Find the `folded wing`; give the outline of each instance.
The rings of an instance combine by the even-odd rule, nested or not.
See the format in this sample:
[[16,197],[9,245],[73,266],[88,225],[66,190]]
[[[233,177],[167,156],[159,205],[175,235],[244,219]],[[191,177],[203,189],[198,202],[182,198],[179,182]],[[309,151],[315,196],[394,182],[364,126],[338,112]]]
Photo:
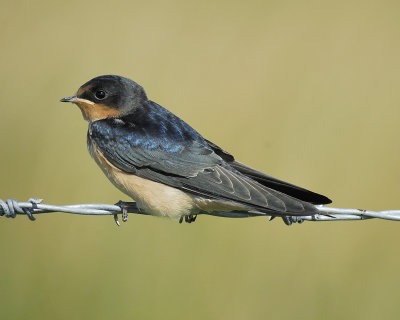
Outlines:
[[113,165],[122,170],[150,180],[165,184],[205,198],[231,201],[245,206],[252,210],[280,215],[304,215],[316,213],[317,209],[310,203],[292,197],[258,182],[247,175],[241,173],[242,168],[233,161],[227,162],[202,137],[179,118],[180,122],[167,124],[171,119],[160,119],[159,124],[150,128],[137,122],[140,117],[132,117],[128,116],[120,119],[107,119],[96,121],[90,124],[88,138],[103,154]]
[[332,202],[329,198],[314,192],[308,190],[278,179],[245,165],[235,160],[233,156],[216,145],[210,141],[206,140],[209,145],[213,150],[217,154],[223,159],[232,167],[240,172],[263,185],[269,188],[279,191],[296,198],[314,204],[328,204]]

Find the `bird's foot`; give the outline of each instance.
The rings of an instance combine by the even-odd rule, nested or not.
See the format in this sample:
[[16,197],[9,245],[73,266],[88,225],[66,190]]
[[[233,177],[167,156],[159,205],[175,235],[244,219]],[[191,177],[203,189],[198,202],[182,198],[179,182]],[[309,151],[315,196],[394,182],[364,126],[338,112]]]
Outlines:
[[182,216],[180,217],[179,222],[180,223],[184,222],[183,221],[184,218],[186,223],[191,223],[196,221],[197,215],[195,214],[189,214],[191,215]]
[[[125,202],[121,200],[114,204],[120,207],[122,211],[122,221],[125,222],[127,221],[128,215],[128,209],[137,209],[137,206],[135,202]],[[118,218],[118,214],[114,214],[114,219],[117,225],[120,226],[120,224]]]
[[304,221],[301,217],[297,216],[282,216],[282,218],[285,224],[289,226],[293,224],[294,223],[298,223],[300,224],[304,222]]
[[[289,226],[290,226],[294,223],[303,223],[304,221],[301,217],[295,216],[290,216],[282,215],[284,216],[280,216],[285,224]],[[274,219],[279,216],[270,215],[269,221],[273,220]]]

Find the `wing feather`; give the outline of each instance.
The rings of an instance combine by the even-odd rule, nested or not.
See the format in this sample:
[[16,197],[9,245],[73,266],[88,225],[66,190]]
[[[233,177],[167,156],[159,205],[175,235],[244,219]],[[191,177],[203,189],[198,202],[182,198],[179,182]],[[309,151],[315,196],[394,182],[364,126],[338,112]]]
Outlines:
[[[317,209],[309,203],[302,201],[263,185],[233,168],[217,154],[201,136],[181,120],[170,125],[164,123],[162,128],[153,127],[145,130],[135,121],[136,117],[125,117],[116,122],[112,119],[106,119],[93,122],[89,126],[88,140],[96,146],[111,163],[121,170],[195,194],[211,199],[232,201],[258,211],[271,213],[279,215],[292,214],[313,214]],[[182,139],[177,138],[178,133],[186,137]]]
[[329,198],[319,194],[278,179],[245,165],[235,160],[236,159],[232,155],[210,141],[206,140],[211,149],[217,154],[233,168],[263,185],[270,188],[277,190],[301,200],[315,204],[328,204],[332,202]]

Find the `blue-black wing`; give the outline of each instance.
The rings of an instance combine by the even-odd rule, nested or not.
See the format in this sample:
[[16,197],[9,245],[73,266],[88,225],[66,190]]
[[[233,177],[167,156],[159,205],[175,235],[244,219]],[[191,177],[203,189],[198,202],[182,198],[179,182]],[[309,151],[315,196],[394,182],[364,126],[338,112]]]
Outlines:
[[233,201],[259,211],[277,214],[312,214],[317,210],[313,205],[267,187],[248,177],[233,168],[219,155],[214,151],[212,145],[186,123],[165,109],[149,100],[148,104],[121,118],[99,120],[91,123],[89,127],[88,138],[103,154],[112,164],[121,170],[195,194],[212,199]]
[[198,172],[206,168],[221,164],[223,160],[213,151],[199,134],[184,122],[162,107],[153,103],[147,108],[142,108],[127,116],[119,118],[110,118],[93,122],[89,125],[88,139],[91,139],[111,163],[122,170],[129,173],[136,173],[138,169],[150,168],[168,175],[174,175],[184,177],[196,176]]
[[280,180],[243,164],[235,160],[232,155],[210,141],[206,140],[211,149],[224,160],[233,168],[245,175],[265,186],[281,192],[291,196],[298,199],[315,204],[328,204],[332,202],[330,199],[325,196],[308,190],[303,188],[284,181]]

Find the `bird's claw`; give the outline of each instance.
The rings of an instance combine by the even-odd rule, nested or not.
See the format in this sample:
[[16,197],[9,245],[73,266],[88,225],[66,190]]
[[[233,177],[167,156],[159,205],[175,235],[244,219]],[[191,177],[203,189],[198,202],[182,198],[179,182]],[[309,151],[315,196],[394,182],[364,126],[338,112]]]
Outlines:
[[298,223],[300,224],[304,222],[304,220],[299,216],[282,216],[282,218],[284,222],[287,226],[290,226],[294,223]]
[[113,216],[114,218],[114,220],[117,226],[120,226],[120,223],[118,219],[118,214],[115,213]]
[[293,222],[290,216],[282,216],[282,219],[284,223],[288,226],[290,226]]
[[[292,216],[282,215],[284,216],[280,216],[285,224],[288,226],[290,226],[294,223],[299,223],[299,224],[304,222],[304,221],[301,217],[297,216]],[[271,221],[277,217],[279,217],[275,215],[271,215],[269,218],[269,221]]]
[[179,220],[180,225],[183,221],[184,218],[186,223],[191,223],[196,221],[197,215],[195,214],[189,214],[191,215],[181,216]]
[[[121,208],[122,214],[122,220],[123,222],[127,222],[128,216],[128,209],[132,204],[136,204],[133,202],[125,202],[121,200],[114,204],[118,206]],[[118,213],[114,214],[114,219],[118,227],[119,225],[120,227],[120,223],[118,219]]]

